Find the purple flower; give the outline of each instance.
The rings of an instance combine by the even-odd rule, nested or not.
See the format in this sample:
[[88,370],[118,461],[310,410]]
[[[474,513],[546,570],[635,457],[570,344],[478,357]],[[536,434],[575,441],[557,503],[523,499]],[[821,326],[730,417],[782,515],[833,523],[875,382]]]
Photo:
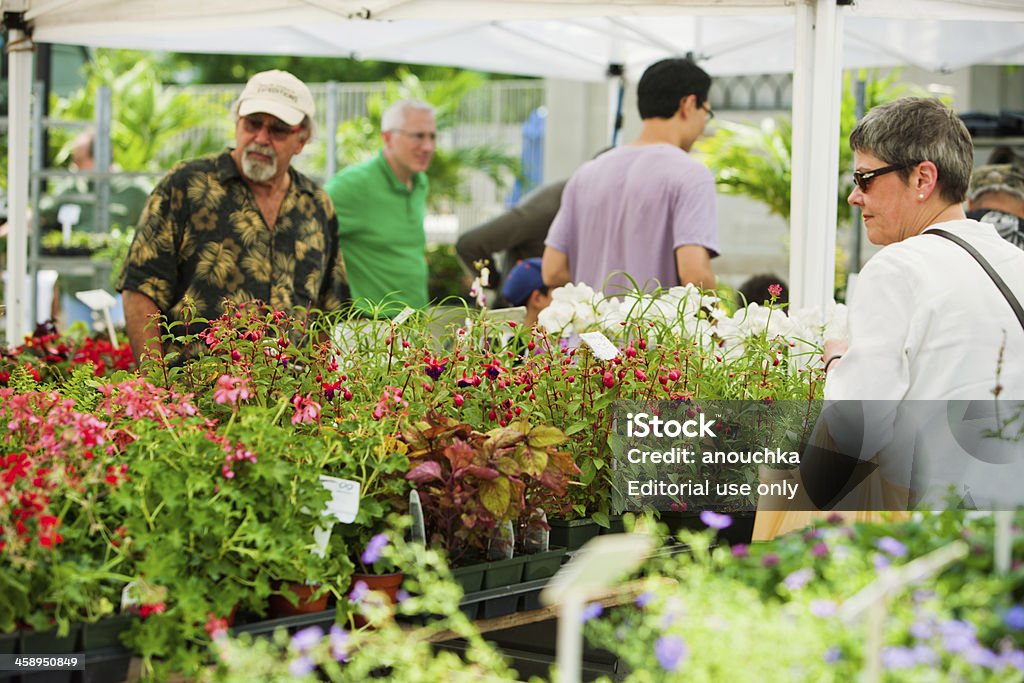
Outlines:
[[933,620],[929,618],[922,618],[913,622],[909,628],[910,633],[916,640],[925,640],[929,639],[935,635],[935,624]]
[[400,604],[404,602],[411,597],[410,593],[403,589],[399,589],[396,593],[396,601]]
[[581,614],[581,623],[585,623],[590,620],[598,617],[602,614],[603,610],[602,606],[596,602],[591,602],[585,606]]
[[746,544],[737,544],[732,546],[731,546],[730,550],[733,557],[739,559],[747,558],[749,555],[749,546]]
[[1014,668],[1020,671],[1024,671],[1024,651],[1018,650],[1010,650],[1002,653],[1002,660],[1006,665]]
[[766,568],[773,567],[779,564],[780,558],[777,554],[773,553],[767,553],[762,558],[762,566]]
[[311,673],[315,668],[315,664],[310,658],[305,655],[301,655],[289,663],[289,671],[292,676],[299,677],[305,676]]
[[364,581],[357,581],[349,595],[350,602],[359,603],[362,599],[369,591],[368,584]]
[[666,671],[672,672],[677,670],[687,655],[687,650],[685,642],[682,638],[677,636],[666,635],[659,637],[655,644],[655,653],[661,667]]
[[729,527],[732,523],[732,519],[729,515],[717,513],[709,510],[705,510],[700,513],[700,520],[708,527],[717,530],[722,530]]
[[991,669],[998,669],[1001,665],[1001,661],[999,656],[991,650],[982,646],[975,642],[963,653],[963,657],[970,663],[974,665]]
[[838,661],[842,658],[842,653],[839,647],[835,646],[830,646],[824,654],[824,661],[827,663],[834,663]]
[[811,555],[814,557],[819,558],[827,556],[829,552],[829,546],[824,542],[819,542],[813,546],[811,550]]
[[1015,605],[1006,611],[1003,618],[1008,628],[1016,631],[1024,629],[1024,606],[1019,605]]
[[895,557],[905,557],[908,553],[907,547],[902,543],[892,537],[887,536],[880,539],[876,542],[876,547],[877,547],[884,552]]
[[890,646],[882,649],[881,655],[881,659],[883,667],[888,670],[896,670],[913,668],[918,663],[913,651],[909,648],[897,646]]
[[977,645],[974,626],[968,622],[959,620],[949,620],[940,624],[940,631],[943,638],[943,644],[946,650],[954,654],[964,654]]
[[642,593],[636,597],[635,602],[636,606],[640,608],[644,608],[654,600],[655,596],[652,592],[647,591]]
[[823,618],[830,617],[836,614],[837,610],[837,606],[835,602],[830,600],[815,600],[810,603],[809,608],[810,613],[816,617]]
[[336,624],[331,627],[329,632],[331,649],[332,655],[336,661],[343,662],[348,660],[347,645],[349,637],[349,633]]
[[370,540],[361,556],[361,560],[364,565],[370,565],[376,562],[380,557],[382,552],[389,542],[388,536],[382,532],[373,536]]
[[427,362],[425,372],[429,377],[435,381],[437,381],[446,368],[446,363],[431,362]]
[[803,568],[795,571],[788,575],[783,581],[784,585],[792,591],[800,590],[807,585],[813,577],[813,573],[811,569],[807,568]]
[[891,563],[887,556],[875,553],[872,558],[873,564],[876,570],[880,571],[889,567]]
[[322,629],[318,626],[311,626],[294,634],[291,640],[291,646],[300,652],[303,652],[313,648],[319,643],[324,633]]

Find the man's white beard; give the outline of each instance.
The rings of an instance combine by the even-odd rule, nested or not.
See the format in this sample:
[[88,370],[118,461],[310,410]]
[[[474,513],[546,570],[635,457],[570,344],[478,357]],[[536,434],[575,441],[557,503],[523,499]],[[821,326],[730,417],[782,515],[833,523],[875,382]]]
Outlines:
[[[250,180],[257,183],[267,182],[277,174],[277,157],[273,148],[252,142],[243,150],[242,161],[242,172]],[[269,157],[271,161],[269,163],[250,157],[252,151]]]

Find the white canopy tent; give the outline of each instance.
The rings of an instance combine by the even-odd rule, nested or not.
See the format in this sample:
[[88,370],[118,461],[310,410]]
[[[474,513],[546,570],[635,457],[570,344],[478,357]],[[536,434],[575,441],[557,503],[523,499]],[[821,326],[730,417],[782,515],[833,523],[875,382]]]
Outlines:
[[1024,2],[1018,0],[860,0],[851,8],[842,0],[237,0],[0,0],[9,31],[9,210],[11,235],[8,241],[7,340],[20,340],[26,264],[30,69],[32,41],[196,51],[332,55],[466,66],[481,69],[601,81],[609,63],[619,63],[636,72],[660,57],[693,52],[713,75],[794,71],[793,144],[790,281],[793,303],[802,306],[823,306],[832,298],[836,217],[833,201],[836,195],[841,67],[909,63],[936,70],[978,63],[1024,63]]
[[[181,51],[184,44],[191,53],[336,55],[417,64],[440,64],[486,71],[588,81],[602,81],[610,63],[622,64],[627,74],[639,75],[646,66],[663,57],[691,52],[711,75],[791,73],[794,68],[795,14],[712,16],[693,15],[590,17],[515,20],[415,19],[396,21],[362,21],[342,20],[307,24],[294,19],[280,26],[255,26],[231,33],[194,28],[186,32],[87,34],[61,27],[58,39],[96,46]],[[844,24],[842,59],[843,67],[915,66],[928,71],[946,71],[976,64],[1024,63],[1024,33],[1020,24],[1001,22],[888,19],[851,15]]]

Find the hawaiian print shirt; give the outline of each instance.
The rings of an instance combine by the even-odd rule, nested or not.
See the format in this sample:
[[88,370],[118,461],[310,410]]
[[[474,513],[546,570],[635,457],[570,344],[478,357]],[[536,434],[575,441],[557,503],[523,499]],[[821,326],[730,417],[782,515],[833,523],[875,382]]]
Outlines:
[[291,185],[283,201],[274,230],[268,229],[253,195],[228,151],[179,164],[159,183],[147,201],[116,289],[138,291],[152,299],[170,323],[181,320],[188,301],[196,307],[192,317],[212,319],[222,315],[224,298],[237,302],[260,300],[279,310],[289,311],[298,306],[326,310],[338,309],[348,296],[334,207],[328,195],[305,176],[290,168]]

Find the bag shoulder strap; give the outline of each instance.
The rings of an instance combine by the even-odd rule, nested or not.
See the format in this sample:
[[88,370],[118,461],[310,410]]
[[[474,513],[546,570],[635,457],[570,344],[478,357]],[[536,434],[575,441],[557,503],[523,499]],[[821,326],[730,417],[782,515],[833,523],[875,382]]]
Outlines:
[[970,254],[981,266],[992,280],[1011,307],[1021,326],[1024,330],[1024,308],[1000,276],[986,259],[969,243],[961,237],[942,229],[931,229],[922,234],[933,234],[947,239],[957,244]]

